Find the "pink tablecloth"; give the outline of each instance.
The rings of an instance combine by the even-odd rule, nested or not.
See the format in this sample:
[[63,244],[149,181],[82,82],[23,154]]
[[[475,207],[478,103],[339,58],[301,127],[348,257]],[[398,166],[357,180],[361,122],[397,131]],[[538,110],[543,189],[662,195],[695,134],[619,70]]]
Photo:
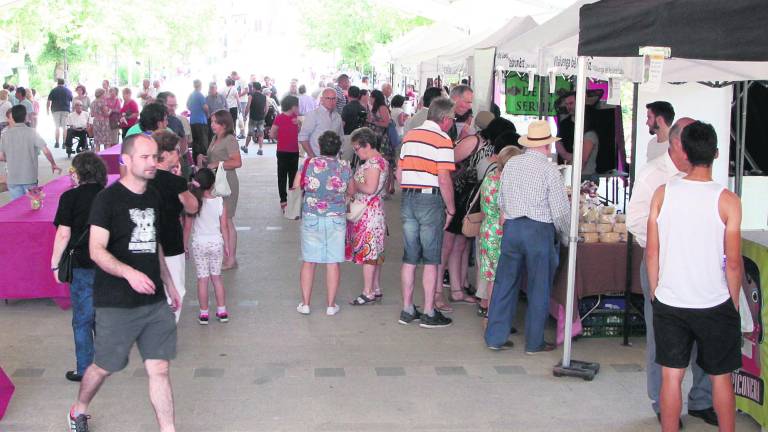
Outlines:
[[3,418],[10,401],[15,389],[14,385],[0,366],[0,421]]
[[[44,185],[43,189],[46,195],[43,207],[38,210],[31,210],[28,197],[21,197],[0,208],[0,237],[3,241],[4,247],[0,249],[0,299],[52,298],[63,310],[70,306],[68,285],[56,283],[50,270],[50,261],[56,229],[53,223],[60,196],[72,187],[70,176],[62,176]],[[109,183],[116,181],[119,176],[109,175]]]
[[118,144],[109,148],[98,153],[99,156],[103,159],[107,166],[107,170],[108,174],[120,174],[119,166],[120,168],[120,159],[122,144]]

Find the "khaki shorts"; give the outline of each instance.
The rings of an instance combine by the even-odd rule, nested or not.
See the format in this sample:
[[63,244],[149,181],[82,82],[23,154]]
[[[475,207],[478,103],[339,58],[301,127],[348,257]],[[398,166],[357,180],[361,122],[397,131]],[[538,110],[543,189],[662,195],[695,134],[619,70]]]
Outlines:
[[66,111],[53,111],[52,114],[54,122],[56,128],[62,128],[66,127],[66,125],[67,119],[70,113]]

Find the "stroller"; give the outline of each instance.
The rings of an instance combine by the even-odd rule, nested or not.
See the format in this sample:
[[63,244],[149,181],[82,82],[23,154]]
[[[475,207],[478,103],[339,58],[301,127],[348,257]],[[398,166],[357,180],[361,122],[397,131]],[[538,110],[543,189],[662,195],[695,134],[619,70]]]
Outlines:
[[270,137],[270,131],[272,126],[275,120],[277,115],[277,111],[274,105],[271,103],[265,116],[264,135],[264,142],[268,143],[271,142],[276,142],[277,137]]

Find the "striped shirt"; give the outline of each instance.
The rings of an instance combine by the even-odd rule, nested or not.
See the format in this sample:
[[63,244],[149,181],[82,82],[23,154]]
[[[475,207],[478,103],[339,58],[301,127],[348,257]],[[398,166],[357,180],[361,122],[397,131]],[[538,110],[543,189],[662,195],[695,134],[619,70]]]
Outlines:
[[504,167],[501,180],[501,189],[499,197],[499,203],[506,219],[514,219],[522,217],[545,223],[553,223],[559,233],[566,236],[569,232],[570,222],[570,207],[563,179],[556,166],[549,161],[546,155],[532,150],[528,150],[521,155],[511,158]]
[[439,187],[438,178],[438,170],[446,170],[451,171],[455,170],[453,144],[447,134],[441,130],[435,122],[427,120],[419,127],[413,129],[404,136],[400,154],[399,166],[402,174],[401,183],[401,188],[421,189],[435,187]]

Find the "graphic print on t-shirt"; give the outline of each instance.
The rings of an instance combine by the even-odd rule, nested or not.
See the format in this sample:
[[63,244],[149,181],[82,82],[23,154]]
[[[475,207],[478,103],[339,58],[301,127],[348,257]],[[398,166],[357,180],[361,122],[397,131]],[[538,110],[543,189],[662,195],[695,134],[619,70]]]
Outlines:
[[136,225],[133,229],[129,245],[129,250],[134,253],[155,253],[156,249],[155,208],[147,209],[130,209],[129,212],[131,221]]

